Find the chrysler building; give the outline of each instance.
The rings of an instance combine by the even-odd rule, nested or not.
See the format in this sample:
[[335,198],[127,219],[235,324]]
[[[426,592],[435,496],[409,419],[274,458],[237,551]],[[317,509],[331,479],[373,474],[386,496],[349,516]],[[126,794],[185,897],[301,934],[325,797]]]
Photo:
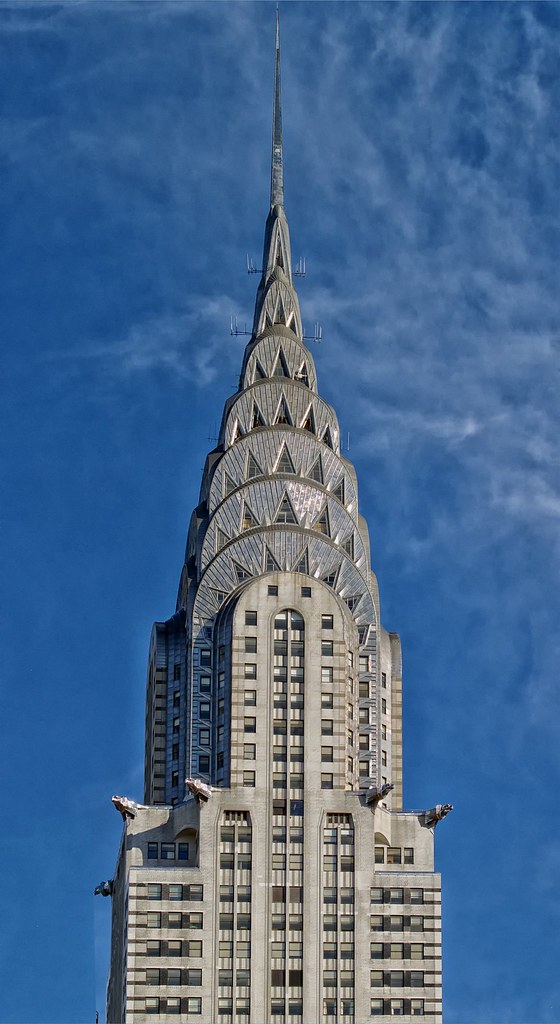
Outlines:
[[403,810],[401,645],[398,635],[381,626],[378,585],[371,567],[368,527],[359,510],[356,469],[341,453],[337,412],[321,397],[313,357],[306,346],[294,276],[284,198],[279,35],[276,27],[270,203],[251,336],[244,353],[237,391],[225,402],[217,446],[207,455],[197,506],[192,513],[174,615],[154,625],[148,652],[144,803],[113,797],[125,823],[115,877],[97,888],[112,899],[112,944],[107,1013],[110,1024],[156,1020],[208,1024],[358,1024],[397,1017],[441,1023],[441,879],[434,869],[434,830],[451,806],[412,811]]

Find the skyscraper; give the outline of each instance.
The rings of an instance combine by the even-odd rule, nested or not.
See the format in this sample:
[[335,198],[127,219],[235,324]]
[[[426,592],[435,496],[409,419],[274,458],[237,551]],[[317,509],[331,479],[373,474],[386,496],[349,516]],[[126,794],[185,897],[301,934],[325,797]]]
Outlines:
[[252,332],[243,360],[238,390],[225,404],[217,447],[207,456],[198,505],[192,514],[175,615],[153,626],[147,682],[144,804],[114,797],[125,824],[115,879],[99,889],[113,896],[113,921],[107,1021],[182,1020],[204,1024],[349,1024],[394,1016],[441,1021],[441,909],[439,876],[434,872],[433,831],[448,806],[416,813],[402,810],[402,681],[400,640],[380,625],[378,586],[371,568],[367,525],[359,513],[356,472],[341,452],[337,414],[319,395],[313,358],[305,343],[293,272],[284,202],[279,37],[276,29],[270,205]]

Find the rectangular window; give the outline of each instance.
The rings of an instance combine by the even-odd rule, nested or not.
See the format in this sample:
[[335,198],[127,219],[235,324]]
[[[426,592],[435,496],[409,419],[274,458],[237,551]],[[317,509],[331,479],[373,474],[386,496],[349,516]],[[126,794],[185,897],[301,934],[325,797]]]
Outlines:
[[387,686],[387,674],[384,672],[382,672],[382,688],[386,688]]
[[321,762],[333,762],[333,747],[329,746],[321,746]]
[[161,913],[157,912],[147,912],[147,928],[161,928]]
[[424,975],[423,971],[414,970],[410,972],[410,987],[424,987]]
[[147,888],[147,896],[148,900],[161,900],[162,896],[162,885],[158,883],[148,883]]
[[204,773],[208,773],[210,769],[210,760],[209,755],[204,754],[198,756],[198,764],[199,772]]
[[324,666],[321,669],[321,683],[324,685],[331,685],[333,682],[333,668]]
[[321,731],[322,735],[333,735],[333,720],[322,720],[321,725]]
[[369,670],[369,655],[359,655],[359,669],[360,673],[367,673]]
[[187,1002],[187,1014],[202,1014],[202,1000],[200,997],[192,998],[194,997],[189,997],[186,1002]]
[[390,955],[391,959],[395,959],[402,960],[404,957],[404,943],[392,943],[390,947]]
[[256,717],[247,717],[247,715],[244,719],[244,733],[256,733]]
[[159,957],[161,954],[161,944],[160,940],[156,940],[148,939],[146,943],[146,955],[148,956]]
[[390,1003],[390,1007],[391,1015],[400,1016],[404,1016],[404,999],[391,999]]
[[257,625],[257,610],[246,610],[245,615],[245,625],[253,626]]
[[161,859],[168,860],[174,860],[176,853],[175,843],[161,843]]
[[424,959],[424,945],[420,943],[412,943],[410,946],[410,959],[415,960]]
[[158,968],[148,968],[146,971],[146,985],[159,985],[161,972]]
[[211,666],[211,649],[201,649],[200,654],[200,666]]
[[384,931],[384,919],[382,915],[371,915],[370,921],[371,931]]
[[424,904],[424,890],[420,888],[411,888],[410,891],[410,904]]
[[393,888],[389,890],[389,902],[393,904],[402,904],[404,900],[404,890],[401,888]]
[[405,847],[403,853],[404,851],[404,864],[410,865],[414,863],[414,849]]
[[370,890],[370,902],[373,904],[381,904],[384,902],[384,898],[383,889],[379,887],[372,887]]
[[325,657],[333,657],[333,640],[321,640],[321,655]]
[[424,918],[420,916],[412,916],[410,919],[410,930],[418,931],[422,931],[424,928]]
[[167,971],[167,985],[181,985],[181,968],[169,968]]
[[167,944],[167,951],[169,957],[182,957],[182,940],[169,940]]
[[390,928],[392,930],[403,931],[403,926],[404,920],[402,916],[391,916],[389,920]]
[[189,844],[181,842],[177,844],[177,859],[181,861],[187,861],[189,857]]
[[301,596],[304,598],[310,598],[312,595],[312,591],[310,587],[304,586],[301,589]]
[[333,789],[333,774],[327,773],[321,773],[321,789]]
[[321,623],[322,629],[333,629],[333,615],[323,614],[321,617]]
[[245,760],[256,760],[256,744],[249,743],[245,743],[243,749],[243,756]]
[[202,970],[198,969],[188,968],[185,973],[185,984],[193,986],[200,986],[202,983]]
[[192,884],[185,887],[185,899],[192,901],[199,901],[203,899],[203,884]]
[[378,943],[370,943],[370,953],[371,959],[384,959],[384,947],[383,943],[376,942]]
[[401,854],[401,848],[393,847],[389,847],[387,851],[387,864],[401,864],[402,857]]
[[321,707],[324,709],[333,709],[333,693],[321,693]]
[[359,683],[359,695],[360,699],[368,699],[370,695],[370,691],[369,682],[365,681]]
[[[226,940],[221,940],[219,943],[219,957],[223,959],[231,959],[233,955],[233,942]],[[189,945],[190,948],[190,942]]]
[[384,983],[384,972],[381,970],[372,970],[370,973],[370,987],[383,987]]
[[381,701],[382,707],[382,713],[385,714],[387,713],[387,703],[386,699],[382,698],[382,703]]
[[170,912],[168,915],[168,928],[182,928],[182,914],[179,912]]
[[148,844],[147,855],[148,859],[158,859],[158,842],[149,842]]
[[208,676],[201,676],[200,681],[199,688],[201,692],[205,693],[210,692],[211,686],[211,678]]
[[384,724],[382,724],[381,731],[381,736],[382,740],[387,740],[387,726]]
[[423,1016],[425,1012],[424,1007],[424,1000],[415,998],[411,1000],[411,1015]]
[[268,588],[268,595],[271,596],[277,596],[278,594],[278,587],[274,585],[269,585]]
[[247,771],[243,771],[243,787],[255,787],[255,771],[251,771],[245,770]]
[[186,926],[192,929],[202,929],[203,925],[203,913],[191,913],[187,915]]
[[202,720],[210,720],[210,703],[201,701],[199,705],[199,715]]
[[199,741],[200,745],[204,746],[208,746],[210,743],[210,730],[207,728],[199,728]]
[[257,700],[256,690],[244,690],[244,706],[256,706]]
[[370,1001],[370,1016],[384,1016],[384,1003],[383,999],[376,998]]
[[245,653],[257,653],[257,637],[245,637]]
[[170,1014],[179,1014],[181,1011],[181,1001],[180,997],[168,997],[166,1003],[166,1012]]
[[145,1009],[147,1013],[159,1013],[160,1006],[160,1002],[159,997],[147,997],[145,1000]]
[[257,665],[249,663],[250,664],[245,664],[244,669],[244,675],[245,679],[257,679]]

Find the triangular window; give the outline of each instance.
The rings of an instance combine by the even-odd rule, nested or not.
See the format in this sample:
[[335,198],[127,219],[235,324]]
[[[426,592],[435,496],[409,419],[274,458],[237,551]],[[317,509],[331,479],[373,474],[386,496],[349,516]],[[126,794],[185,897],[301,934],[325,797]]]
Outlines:
[[325,507],[316,520],[313,524],[313,529],[319,532],[328,536],[330,535],[329,521],[327,505]]
[[301,428],[308,431],[312,433],[316,433],[315,424],[315,419],[312,406],[309,406],[301,424]]
[[274,324],[273,323],[272,319],[267,309],[265,316],[265,327],[270,327]]
[[224,602],[227,596],[225,592],[211,588],[215,596],[216,600],[219,606]]
[[353,560],[354,556],[354,535],[352,534],[342,542],[342,548]]
[[282,350],[280,348],[272,374],[273,377],[290,377],[290,375],[286,360]]
[[362,646],[366,643],[368,628],[367,626],[359,626],[358,629],[359,645]]
[[294,565],[292,571],[309,575],[309,562],[308,551],[306,547],[305,549],[299,557],[297,561]]
[[340,568],[340,566],[333,570],[324,576],[322,580],[325,584],[333,588],[335,588]]
[[325,444],[327,444],[329,448],[334,449],[331,432],[329,427],[327,427],[323,435],[322,440]]
[[342,477],[338,483],[333,489],[332,493],[334,497],[344,503],[345,497],[345,492],[344,477]]
[[266,572],[281,571],[280,566],[274,557],[268,546],[265,545],[265,558],[264,571]]
[[282,449],[275,468],[275,472],[280,473],[295,474],[296,472],[295,468],[288,449],[285,444]]
[[277,306],[275,318],[275,323],[277,324],[286,325],[286,314],[285,312],[281,294],[279,292]]
[[221,529],[217,526],[216,535],[216,550],[218,551],[224,547],[228,543],[230,539],[226,533]]
[[274,422],[276,424],[283,424],[292,425],[292,420],[288,405],[284,396],[282,396]]
[[231,443],[234,444],[242,436],[242,432],[240,426],[239,421],[236,420],[233,428],[232,435]]
[[224,474],[224,496],[226,497],[230,494],[236,489],[237,485],[230,475],[226,471]]
[[344,599],[350,611],[353,611],[356,607],[361,599],[361,595],[356,595],[358,596],[354,596]]
[[322,485],[324,481],[321,456],[320,455],[312,466],[307,475],[309,479],[314,480]]
[[248,579],[252,578],[252,574],[246,568],[236,561],[232,560],[233,567],[237,578],[237,581],[241,583]]
[[274,521],[277,523],[297,524],[297,520],[293,509],[287,495],[285,493],[284,495]]
[[253,406],[253,411],[251,425],[251,429],[259,427],[265,426],[265,422],[263,417],[256,403],[254,401]]
[[246,479],[251,479],[263,475],[263,473],[252,453],[249,453],[247,458],[246,475]]
[[266,379],[266,374],[260,362],[257,359],[256,363],[254,379],[257,380],[262,379]]
[[309,387],[309,378],[307,366],[304,361],[295,376],[295,379],[299,381]]
[[279,238],[277,241],[275,262],[278,267],[284,268],[284,264],[283,260],[282,249]]
[[259,526],[259,522],[254,514],[246,503],[244,503],[243,506],[242,522],[241,526],[242,530],[247,530]]

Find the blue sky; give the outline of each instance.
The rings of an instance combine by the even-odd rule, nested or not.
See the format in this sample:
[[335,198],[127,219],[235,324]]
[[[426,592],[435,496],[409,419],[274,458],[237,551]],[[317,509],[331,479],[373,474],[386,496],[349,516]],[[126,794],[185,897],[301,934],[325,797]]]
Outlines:
[[[359,476],[361,509],[368,519],[385,626],[402,635],[405,673],[405,802],[416,809],[451,800],[456,810],[437,830],[437,863],[444,876],[444,961],[446,1024],[556,1024],[560,1019],[558,770],[559,650],[558,290],[560,151],[558,134],[560,7],[557,3],[293,3],[282,4],[286,203],[295,255],[306,254],[308,274],[299,289],[304,322],[322,321],[325,341],[314,350],[322,394],[335,405]],[[121,830],[111,793],[142,797],[145,662],[151,623],[173,613],[188,521],[225,399],[236,386],[244,339],[229,337],[229,317],[251,320],[256,281],[245,274],[245,252],[259,260],[268,196],[274,12],[273,3],[77,2],[0,4],[1,324],[3,397],[0,426],[3,484],[2,739],[4,802],[0,1020],[6,1024],[91,1022],[102,1005],[108,954],[109,901],[91,896],[96,883],[112,875]]]

